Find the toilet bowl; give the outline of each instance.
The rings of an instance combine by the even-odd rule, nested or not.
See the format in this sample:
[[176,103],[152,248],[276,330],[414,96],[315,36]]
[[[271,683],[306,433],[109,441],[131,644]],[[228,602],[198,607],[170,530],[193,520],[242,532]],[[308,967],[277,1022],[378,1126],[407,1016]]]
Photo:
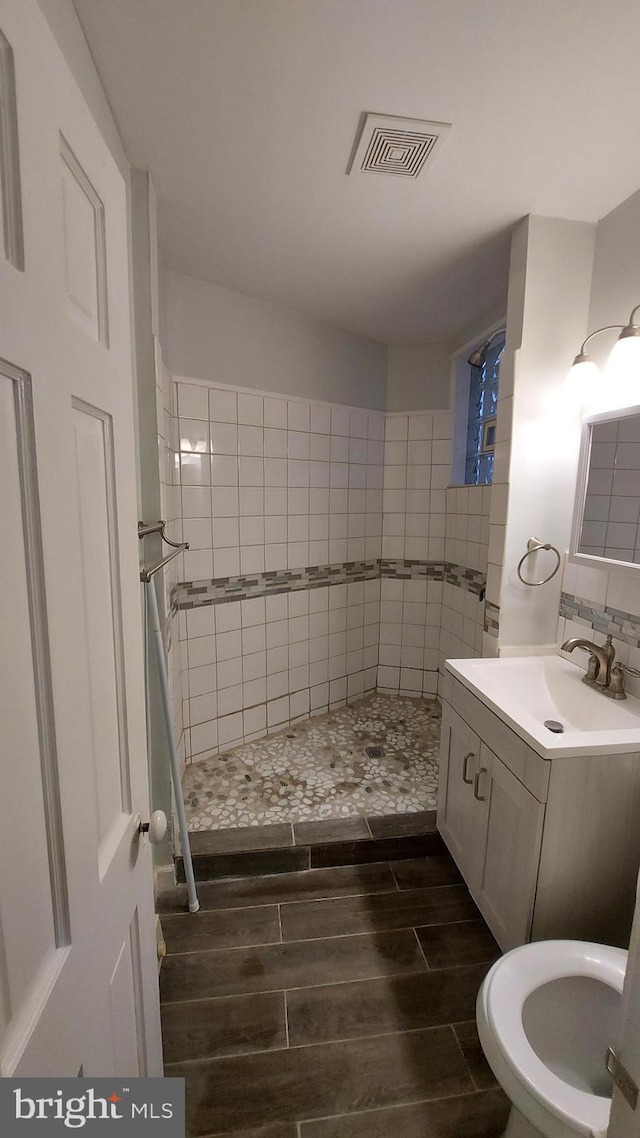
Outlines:
[[513,1106],[505,1134],[508,1138],[574,1138],[578,1135],[604,1138],[608,1126],[613,1083],[605,1067],[608,1047],[616,1043],[620,1004],[628,954],[622,949],[579,941],[559,940],[535,942],[513,949],[494,964],[484,980],[477,1000],[477,1024],[482,1047],[492,1070]]

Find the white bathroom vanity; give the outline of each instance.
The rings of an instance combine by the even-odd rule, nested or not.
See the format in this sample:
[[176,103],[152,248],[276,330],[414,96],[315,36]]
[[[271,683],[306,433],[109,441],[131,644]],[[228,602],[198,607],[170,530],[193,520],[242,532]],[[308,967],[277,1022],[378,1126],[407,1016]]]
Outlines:
[[[640,856],[640,700],[614,701],[580,683],[585,672],[558,655],[533,657],[447,661],[443,690],[443,713],[437,826],[478,906],[504,952],[533,939],[574,938],[628,947]],[[552,720],[564,730],[556,734],[544,724]]]

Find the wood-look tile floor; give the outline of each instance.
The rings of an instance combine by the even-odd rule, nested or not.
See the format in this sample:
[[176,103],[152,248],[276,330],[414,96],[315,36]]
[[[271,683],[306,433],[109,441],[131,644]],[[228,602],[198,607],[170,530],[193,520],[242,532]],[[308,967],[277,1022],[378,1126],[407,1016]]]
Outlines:
[[187,1135],[244,1138],[392,1138],[497,1138],[504,1130],[509,1106],[484,1060],[475,1030],[475,1001],[479,985],[499,950],[447,854],[410,861],[345,866],[207,883],[200,891],[203,908],[196,916],[177,911],[184,892],[161,898],[162,922],[168,950],[160,975],[166,1074],[187,1077]]

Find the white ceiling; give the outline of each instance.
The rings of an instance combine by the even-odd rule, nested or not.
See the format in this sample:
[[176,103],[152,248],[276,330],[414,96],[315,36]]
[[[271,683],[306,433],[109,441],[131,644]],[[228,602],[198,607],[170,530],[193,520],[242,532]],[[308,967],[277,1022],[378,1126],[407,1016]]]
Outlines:
[[[299,309],[369,337],[391,343],[450,340],[460,330],[505,302],[509,227],[526,212],[595,221],[640,187],[640,147],[637,143],[637,109],[640,102],[640,9],[634,0],[432,0],[74,0],[131,162],[153,172],[159,197],[161,242],[166,263],[174,269]],[[454,128],[436,162],[416,182],[377,174],[344,174],[363,111],[451,122]]]

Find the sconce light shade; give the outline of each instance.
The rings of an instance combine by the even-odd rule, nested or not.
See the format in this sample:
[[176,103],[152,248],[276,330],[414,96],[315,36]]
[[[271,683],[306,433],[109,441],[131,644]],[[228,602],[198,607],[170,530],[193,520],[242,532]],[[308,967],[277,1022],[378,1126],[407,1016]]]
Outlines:
[[640,391],[640,337],[637,332],[630,334],[622,334],[615,343],[608,360],[603,377],[607,391],[607,406],[612,410],[637,404]]
[[[569,388],[575,395],[576,404],[584,411],[597,411],[612,410],[637,404],[640,396],[640,327],[635,321],[636,314],[640,309],[640,304],[633,309],[626,325],[610,325],[597,329],[586,337],[569,373]],[[619,329],[619,335],[611,353],[603,376],[585,351],[587,343],[599,333]]]
[[576,357],[568,375],[571,403],[582,413],[587,414],[597,410],[597,402],[599,389],[601,385],[601,376],[597,366],[585,353],[580,353]]

